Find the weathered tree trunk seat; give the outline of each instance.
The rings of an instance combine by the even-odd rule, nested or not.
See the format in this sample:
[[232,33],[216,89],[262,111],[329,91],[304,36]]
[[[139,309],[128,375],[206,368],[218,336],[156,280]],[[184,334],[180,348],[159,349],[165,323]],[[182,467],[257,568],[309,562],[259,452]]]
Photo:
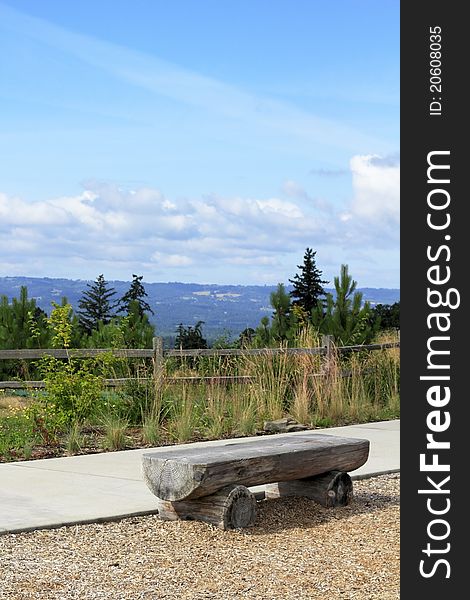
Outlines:
[[355,470],[366,462],[369,452],[369,441],[308,432],[304,434],[284,434],[262,437],[251,441],[229,440],[219,445],[188,445],[154,451],[143,455],[142,466],[144,479],[151,491],[155,494],[160,517],[164,519],[192,518],[212,523],[224,529],[243,527],[253,524],[256,514],[256,500],[246,487],[267,484],[266,497],[270,498],[288,495],[301,495],[309,497],[326,506],[346,505],[352,497],[352,482],[346,472]]

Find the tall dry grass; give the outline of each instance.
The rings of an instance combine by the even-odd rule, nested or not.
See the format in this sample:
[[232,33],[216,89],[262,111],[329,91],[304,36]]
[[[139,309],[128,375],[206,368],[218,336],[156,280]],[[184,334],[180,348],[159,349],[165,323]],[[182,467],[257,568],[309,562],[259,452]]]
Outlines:
[[[114,408],[104,412],[105,448],[116,449],[125,447],[127,425],[141,425],[144,442],[154,445],[167,441],[184,442],[196,439],[215,439],[224,437],[253,435],[263,429],[264,421],[289,416],[308,426],[326,426],[399,417],[400,363],[400,348],[343,354],[334,348],[327,361],[321,354],[304,354],[288,355],[286,351],[276,355],[268,351],[256,356],[195,358],[166,360],[156,380],[149,381],[149,370],[137,372],[137,377],[121,390],[122,396],[116,391],[108,394],[109,405]],[[249,383],[232,383],[198,382],[197,377],[226,375],[245,375],[251,378]],[[299,332],[298,347],[318,348],[322,342],[310,328]],[[77,431],[71,431],[67,437],[68,451],[73,452],[83,444]],[[196,383],[168,383],[168,376],[195,377]],[[379,342],[397,341],[397,336],[389,335],[380,337]],[[0,408],[6,409],[6,398],[1,398]],[[10,441],[10,445],[18,446],[18,441]],[[25,438],[20,445],[29,441]]]
[[269,419],[273,420],[281,418],[286,410],[286,401],[293,374],[293,361],[285,351],[275,355],[267,351],[259,356],[241,356],[241,369],[242,373],[251,377],[252,381],[246,387],[245,393],[250,397],[257,416],[260,421]]
[[[159,386],[159,399],[155,402],[156,410],[173,440],[182,442],[201,437],[211,439],[233,435],[251,435],[263,428],[263,422],[289,416],[308,426],[321,426],[391,418],[399,416],[399,348],[376,351],[365,351],[343,354],[333,347],[327,361],[322,354],[305,354],[289,355],[285,352],[274,354],[268,350],[257,356],[219,357],[201,358],[201,365],[194,358],[171,365],[171,375],[191,377],[236,374],[249,376],[252,380],[246,384],[236,383],[226,384],[208,383]],[[299,332],[299,347],[318,348],[322,342],[311,328]],[[389,336],[378,341],[397,341]]]

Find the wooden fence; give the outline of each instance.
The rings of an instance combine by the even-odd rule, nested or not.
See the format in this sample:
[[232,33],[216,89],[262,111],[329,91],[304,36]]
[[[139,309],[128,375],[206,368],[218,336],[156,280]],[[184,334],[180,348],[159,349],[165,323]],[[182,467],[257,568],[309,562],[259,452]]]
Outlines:
[[[162,338],[158,337],[153,338],[153,349],[22,349],[0,350],[0,360],[35,360],[47,355],[62,359],[77,358],[91,358],[110,353],[117,358],[143,358],[152,360],[154,378],[161,377],[164,360],[168,357],[210,357],[233,356],[262,356],[285,355],[291,356],[310,355],[324,355],[327,361],[334,353],[344,354],[353,352],[381,350],[400,347],[400,342],[336,347],[333,343],[333,336],[322,336],[322,346],[311,348],[286,348],[240,349],[204,349],[178,350],[174,349],[164,350]],[[254,379],[250,376],[244,376],[235,375],[225,376],[164,377],[165,383],[196,383],[204,381],[214,383],[248,383]],[[44,381],[32,381],[10,380],[0,382],[0,389],[32,389],[45,387]],[[117,379],[104,379],[106,387],[117,387],[133,378],[121,378]]]

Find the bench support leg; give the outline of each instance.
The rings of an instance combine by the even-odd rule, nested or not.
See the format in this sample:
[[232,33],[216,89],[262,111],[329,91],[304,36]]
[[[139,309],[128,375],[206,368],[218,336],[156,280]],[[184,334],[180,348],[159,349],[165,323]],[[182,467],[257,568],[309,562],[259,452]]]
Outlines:
[[255,497],[244,485],[229,485],[213,494],[192,500],[178,501],[173,502],[157,499],[157,506],[160,518],[164,520],[199,520],[212,524],[221,529],[235,529],[248,527],[254,524],[256,516],[257,505]]
[[351,478],[347,473],[339,471],[331,471],[324,474],[308,478],[277,483],[266,485],[265,490],[265,495],[266,499],[283,497],[284,496],[303,496],[312,499],[318,503],[325,507],[330,507],[345,506],[351,502],[353,495],[353,486]]

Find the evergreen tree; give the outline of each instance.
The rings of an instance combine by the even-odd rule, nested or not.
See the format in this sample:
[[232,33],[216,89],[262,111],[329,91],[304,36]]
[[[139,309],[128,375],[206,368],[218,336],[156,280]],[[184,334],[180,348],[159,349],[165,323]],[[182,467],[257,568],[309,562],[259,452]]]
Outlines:
[[376,334],[378,325],[372,323],[372,311],[368,302],[362,304],[362,293],[356,291],[357,283],[349,274],[347,265],[342,265],[340,275],[334,278],[336,297],[331,294],[327,294],[326,303],[326,309],[321,301],[318,302],[317,307],[312,314],[312,324],[318,328],[321,333],[334,336],[337,345],[357,345],[369,343]]
[[247,327],[240,333],[237,341],[236,342],[236,347],[241,348],[249,348],[252,344],[254,340],[256,332],[253,328]]
[[128,313],[121,321],[121,328],[123,332],[125,344],[126,348],[151,348],[153,339],[155,335],[155,327],[149,322],[149,318],[145,313],[141,313],[141,306],[137,300],[131,300],[128,306]]
[[[47,315],[36,304],[35,299],[28,298],[28,292],[26,287],[22,285],[19,298],[15,298],[9,303],[7,296],[0,296],[0,349],[19,349],[43,347],[48,347],[50,339],[47,323]],[[30,375],[35,375],[34,366],[27,361],[13,360],[0,361],[0,379],[20,376],[26,379],[30,379]]]
[[374,322],[378,322],[380,329],[384,330],[389,329],[400,329],[400,302],[396,302],[392,305],[386,304],[378,304],[374,307],[373,312],[373,318]]
[[230,330],[225,329],[221,334],[210,343],[211,348],[216,349],[228,349],[237,347],[237,342],[232,339]]
[[202,336],[202,329],[203,321],[199,321],[193,326],[189,326],[185,327],[181,322],[177,329],[177,334],[175,342],[175,349],[204,349],[208,347],[206,339]]
[[117,305],[111,301],[116,292],[114,288],[109,287],[101,273],[93,284],[87,284],[88,289],[83,294],[78,303],[79,307],[78,314],[80,327],[85,333],[89,334],[94,330],[98,329],[100,321],[105,325],[109,323],[114,316],[113,311]]
[[258,348],[266,348],[270,346],[272,341],[272,336],[269,318],[270,317],[264,316],[261,319],[260,324],[255,331],[255,335],[253,341],[253,345]]
[[276,291],[271,293],[270,298],[271,305],[274,308],[274,312],[272,320],[271,333],[273,337],[276,341],[285,341],[288,337],[291,324],[291,303],[289,294],[286,292],[283,284],[279,283]]
[[35,299],[28,298],[28,292],[26,287],[22,286],[20,290],[20,294],[19,298],[13,298],[10,304],[6,296],[0,297],[0,348],[7,349],[20,349],[46,346],[49,338],[47,326],[47,315],[36,304]]
[[109,323],[105,325],[101,322],[99,323],[97,328],[92,331],[89,335],[84,337],[83,344],[85,348],[121,348],[125,347],[124,333],[121,324],[121,318],[113,318]]
[[289,293],[294,300],[293,304],[302,307],[305,312],[310,316],[312,309],[316,308],[317,304],[321,297],[325,295],[323,285],[329,282],[321,279],[322,272],[317,268],[315,258],[316,253],[309,248],[307,248],[304,255],[304,260],[303,264],[296,267],[301,271],[295,275],[293,279],[289,279],[289,282],[293,284],[293,290]]
[[129,314],[130,302],[138,302],[139,315],[142,317],[146,311],[153,315],[154,313],[149,304],[143,299],[148,296],[148,295],[142,283],[143,276],[138,276],[133,273],[133,280],[129,289],[123,297],[119,301],[120,311]]
[[101,321],[96,329],[92,331],[85,341],[86,347],[93,348],[151,348],[155,334],[155,327],[150,323],[147,315],[140,316],[138,302],[132,301],[129,306],[129,312],[126,316],[113,318],[110,322],[104,325]]

